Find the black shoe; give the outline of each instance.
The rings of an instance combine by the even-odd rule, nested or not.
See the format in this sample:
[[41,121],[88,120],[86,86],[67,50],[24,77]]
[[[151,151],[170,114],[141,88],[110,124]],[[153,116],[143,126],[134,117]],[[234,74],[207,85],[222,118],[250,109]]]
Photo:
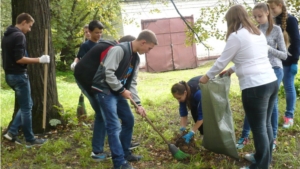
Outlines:
[[4,135],[4,139],[5,138],[17,144],[22,145],[23,144],[21,140],[17,138],[19,137],[15,136],[9,132],[8,132]]
[[140,144],[137,142],[131,142],[131,144],[129,150],[131,150],[137,148]]
[[139,155],[135,155],[131,154],[129,155],[128,155],[125,159],[130,162],[140,161],[142,158],[143,157]]
[[117,168],[112,168],[115,169],[136,169],[127,162],[121,165],[121,166]]

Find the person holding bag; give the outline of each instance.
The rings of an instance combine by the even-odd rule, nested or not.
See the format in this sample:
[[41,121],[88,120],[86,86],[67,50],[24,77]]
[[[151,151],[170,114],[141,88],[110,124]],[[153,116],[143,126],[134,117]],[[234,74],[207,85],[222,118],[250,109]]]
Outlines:
[[268,58],[268,47],[266,39],[263,33],[253,24],[244,7],[240,5],[233,5],[228,11],[225,16],[227,23],[226,45],[224,50],[221,55],[216,61],[212,67],[205,75],[200,78],[200,83],[206,83],[218,74],[232,61],[236,65],[225,71],[230,74],[236,72],[242,92],[242,100],[244,109],[253,134],[255,150],[256,150],[255,154],[246,154],[245,158],[253,163],[250,166],[245,168],[257,169],[255,168],[268,169],[272,158],[273,132],[272,134],[271,117],[272,111],[278,91],[277,79],[273,69]]

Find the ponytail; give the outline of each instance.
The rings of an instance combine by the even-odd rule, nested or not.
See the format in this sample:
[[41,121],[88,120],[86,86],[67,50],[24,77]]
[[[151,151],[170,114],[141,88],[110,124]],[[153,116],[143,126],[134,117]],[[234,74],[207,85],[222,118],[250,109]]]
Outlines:
[[285,40],[285,42],[287,50],[290,45],[289,36],[286,30],[287,24],[287,20],[288,16],[286,7],[283,3],[282,8],[282,14],[281,27],[283,30],[284,42]]
[[267,31],[266,32],[266,36],[268,36],[271,32],[274,26],[274,23],[270,8],[269,4],[266,4],[269,15],[268,16],[268,21],[269,25]]
[[171,89],[171,93],[174,94],[183,95],[186,90],[187,93],[187,97],[186,95],[185,103],[186,103],[189,110],[191,110],[191,103],[190,99],[191,93],[190,88],[186,82],[184,81],[180,81],[180,82],[173,85]]

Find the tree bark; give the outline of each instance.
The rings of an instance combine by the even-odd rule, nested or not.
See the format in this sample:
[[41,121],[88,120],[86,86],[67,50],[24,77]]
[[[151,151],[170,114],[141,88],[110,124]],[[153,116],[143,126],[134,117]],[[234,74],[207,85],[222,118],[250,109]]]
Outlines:
[[[56,83],[55,60],[55,56],[52,44],[50,20],[50,11],[49,0],[11,0],[12,10],[12,21],[14,26],[16,18],[20,13],[26,12],[30,14],[34,19],[35,21],[32,28],[30,32],[26,34],[27,44],[27,50],[30,57],[39,57],[45,53],[45,29],[48,29],[48,54],[51,59],[50,63],[48,67],[47,94],[46,113],[46,130],[47,132],[50,128],[49,120],[53,119],[57,119],[61,120],[61,115],[58,113],[64,111],[58,100],[57,88]],[[31,64],[27,66],[29,78],[31,85],[31,94],[33,102],[32,115],[32,121],[33,129],[34,133],[39,133],[44,131],[42,126],[43,112],[44,71],[44,64]]]

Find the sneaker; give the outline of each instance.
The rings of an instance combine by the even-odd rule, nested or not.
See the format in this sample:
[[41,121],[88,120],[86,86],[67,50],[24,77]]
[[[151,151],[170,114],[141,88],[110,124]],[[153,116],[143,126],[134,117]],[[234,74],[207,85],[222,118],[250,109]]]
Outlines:
[[17,138],[19,137],[15,136],[9,132],[8,132],[4,135],[4,139],[5,138],[11,141],[12,142],[17,143],[15,144],[22,145],[23,144],[21,140]]
[[131,142],[131,144],[129,150],[131,150],[137,148],[140,144],[137,142]]
[[252,153],[250,154],[246,154],[244,158],[250,162],[252,163],[256,163],[256,161],[254,157],[254,154]]
[[249,143],[249,138],[245,137],[247,138],[240,138],[237,143],[236,146],[237,149],[242,149],[245,145]]
[[30,148],[34,146],[40,146],[44,144],[46,141],[47,143],[47,139],[35,139],[34,141],[30,142],[26,142],[26,148]]
[[127,162],[121,165],[121,166],[117,168],[112,168],[115,169],[136,169]]
[[111,153],[103,152],[104,153],[99,153],[95,154],[93,151],[90,156],[96,161],[103,161],[103,160],[111,158]]
[[128,155],[125,159],[130,162],[140,161],[142,158],[142,156],[130,154],[131,155]]
[[248,166],[246,166],[241,168],[239,169],[250,169],[250,167]]
[[284,117],[284,121],[283,128],[287,129],[293,126],[293,118]]
[[274,140],[272,148],[274,151],[276,148],[276,140]]

